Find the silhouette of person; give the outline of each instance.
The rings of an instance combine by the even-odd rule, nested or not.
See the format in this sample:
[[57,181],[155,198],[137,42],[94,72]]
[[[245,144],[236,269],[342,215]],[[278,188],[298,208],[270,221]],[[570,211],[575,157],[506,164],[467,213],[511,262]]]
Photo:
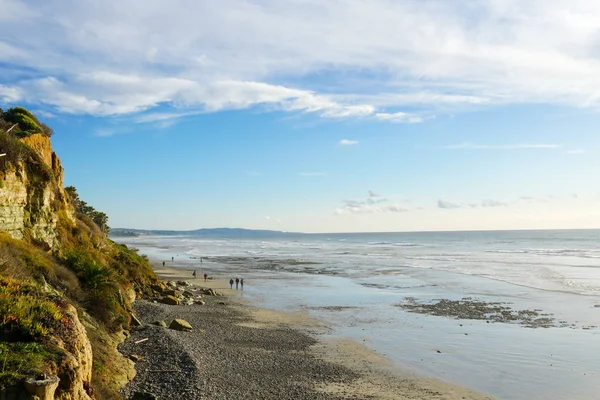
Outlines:
[[172,257],[172,261],[174,261],[174,257]]
[[236,287],[236,291],[238,289],[239,283],[239,278],[237,278],[235,279]]
[[204,273],[204,280],[206,283],[207,277],[208,276],[207,273]]
[[193,276],[195,279],[197,275],[196,270],[194,270],[193,275]]
[[163,260],[162,265],[165,266],[165,261],[164,262]]
[[244,280],[242,277],[240,280],[240,284],[242,291],[244,287]]
[[232,289],[234,281],[232,277],[229,282],[230,284],[230,288]]

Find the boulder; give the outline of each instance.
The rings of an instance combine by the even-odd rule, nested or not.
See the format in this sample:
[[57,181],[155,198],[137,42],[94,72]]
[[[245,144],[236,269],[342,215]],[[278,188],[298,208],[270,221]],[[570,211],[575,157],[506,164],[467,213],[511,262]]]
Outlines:
[[167,285],[168,286],[173,287],[177,286],[176,282],[174,281],[170,281],[166,283]]
[[169,328],[174,330],[183,331],[192,331],[192,327],[191,326],[187,321],[180,319],[175,319],[170,323]]
[[173,296],[167,296],[161,299],[160,300],[161,303],[171,305],[179,305],[179,299]]
[[178,291],[173,289],[168,289],[164,291],[164,294],[170,296],[177,297],[181,297],[181,292]]
[[198,300],[197,299],[196,304],[200,305],[204,305],[206,304],[204,300]]
[[190,282],[186,281],[176,281],[177,285],[182,286],[189,286],[191,285]]
[[163,292],[165,288],[164,284],[153,284],[152,286],[151,284],[151,289],[155,291],[156,292],[161,293]]
[[184,291],[182,294],[183,297],[190,298],[192,298],[196,295],[193,292],[189,291]]
[[218,294],[212,289],[203,289],[202,293],[206,295],[217,296]]

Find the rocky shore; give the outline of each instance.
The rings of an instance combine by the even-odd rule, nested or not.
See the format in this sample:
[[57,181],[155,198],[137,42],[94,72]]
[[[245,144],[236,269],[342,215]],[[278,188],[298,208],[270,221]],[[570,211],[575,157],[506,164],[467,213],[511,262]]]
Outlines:
[[[120,351],[136,362],[137,377],[121,392],[126,399],[312,399],[490,399],[485,396],[466,389],[434,380],[417,378],[396,373],[386,362],[368,351],[340,341],[333,343],[320,340],[319,335],[323,328],[312,322],[252,307],[230,292],[224,281],[221,289],[217,288],[217,295],[204,295],[202,299],[188,299],[178,305],[163,304],[159,301],[137,300],[135,307],[141,325],[133,330],[130,338],[120,346]],[[184,319],[191,327],[191,331],[168,328],[175,319]],[[202,293],[201,287],[186,287],[187,292]],[[218,282],[213,282],[212,287],[219,286]]]

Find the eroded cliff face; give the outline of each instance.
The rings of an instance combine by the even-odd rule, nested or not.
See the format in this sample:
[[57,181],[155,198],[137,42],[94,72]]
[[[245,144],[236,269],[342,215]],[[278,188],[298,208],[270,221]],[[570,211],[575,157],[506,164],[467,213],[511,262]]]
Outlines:
[[16,165],[7,165],[3,178],[0,182],[0,228],[16,239],[32,239],[50,249],[56,248],[59,244],[57,233],[58,211],[63,209],[68,218],[73,219],[73,210],[68,201],[68,197],[63,189],[64,173],[60,160],[52,149],[49,137],[41,134],[35,134],[20,140],[32,148],[42,159],[51,175],[41,174],[23,163]]

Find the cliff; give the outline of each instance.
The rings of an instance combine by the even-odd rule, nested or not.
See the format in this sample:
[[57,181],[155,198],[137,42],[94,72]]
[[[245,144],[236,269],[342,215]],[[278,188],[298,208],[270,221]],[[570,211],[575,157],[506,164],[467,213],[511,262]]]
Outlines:
[[[136,295],[147,292],[156,279],[146,258],[106,238],[106,215],[96,211],[79,198],[74,187],[64,190],[63,169],[60,160],[52,148],[50,139],[51,129],[37,120],[29,111],[17,107],[4,112],[0,108],[0,153],[7,154],[0,158],[0,357],[4,365],[0,372],[0,399],[82,400],[119,398],[117,389],[134,375],[133,364],[118,353],[115,346],[125,338],[132,316],[132,303]],[[100,214],[101,228],[95,221]]]

